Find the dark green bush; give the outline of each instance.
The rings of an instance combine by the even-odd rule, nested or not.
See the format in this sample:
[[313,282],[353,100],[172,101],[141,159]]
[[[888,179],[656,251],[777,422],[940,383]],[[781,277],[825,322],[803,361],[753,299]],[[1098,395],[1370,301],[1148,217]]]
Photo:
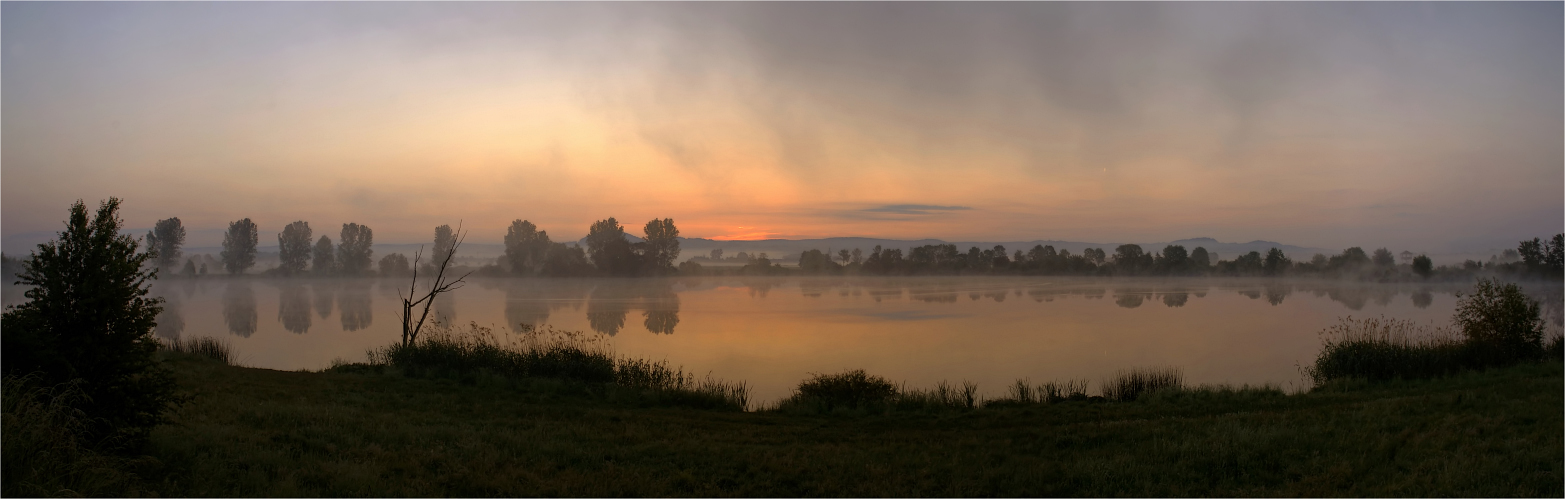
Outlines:
[[82,395],[71,404],[86,415],[87,433],[95,444],[133,445],[142,442],[152,427],[164,421],[165,409],[176,400],[173,377],[155,359],[157,343],[152,334],[161,300],[145,296],[157,272],[145,269],[151,254],[139,252],[137,240],[120,234],[119,200],[112,198],[100,205],[95,217],[90,220],[85,205],[78,200],[71,208],[66,230],[54,241],[40,244],[18,277],[20,283],[32,287],[24,293],[29,301],[5,311],[0,330],[0,351],[7,376],[35,376],[42,387],[80,380]]
[[794,398],[801,399],[809,399],[825,405],[829,409],[838,406],[856,408],[870,404],[886,402],[898,393],[898,387],[882,377],[869,375],[861,368],[836,374],[814,374],[798,386]]
[[1541,317],[1539,303],[1527,297],[1514,283],[1500,284],[1497,280],[1481,279],[1475,285],[1473,292],[1460,299],[1453,320],[1463,333],[1469,346],[1473,348],[1474,360],[1489,365],[1506,365],[1522,360],[1538,358],[1543,354],[1543,336],[1544,322]]

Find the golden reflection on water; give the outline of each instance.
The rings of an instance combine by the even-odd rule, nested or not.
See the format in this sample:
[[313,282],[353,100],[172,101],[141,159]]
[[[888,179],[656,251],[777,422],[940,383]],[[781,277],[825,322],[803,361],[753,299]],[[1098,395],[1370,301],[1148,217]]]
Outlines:
[[[1446,325],[1464,286],[1290,281],[1194,279],[1133,280],[1044,277],[912,277],[898,278],[480,279],[434,303],[431,315],[448,322],[500,327],[522,323],[604,333],[619,354],[667,361],[701,375],[749,382],[755,401],[783,398],[808,373],[860,368],[921,388],[943,381],[975,380],[986,395],[998,397],[1015,378],[1098,380],[1120,368],[1178,365],[1191,383],[1272,384],[1300,388],[1299,366],[1311,362],[1319,347],[1318,332],[1344,316],[1382,315]],[[162,337],[213,336],[231,341],[244,365],[285,370],[325,368],[335,359],[362,360],[366,350],[395,342],[399,338],[398,293],[407,293],[401,280],[209,279],[158,282],[155,292],[168,300],[156,333]],[[1543,300],[1554,324],[1560,320],[1558,289]],[[22,294],[13,286],[6,290],[6,303],[19,303]]]

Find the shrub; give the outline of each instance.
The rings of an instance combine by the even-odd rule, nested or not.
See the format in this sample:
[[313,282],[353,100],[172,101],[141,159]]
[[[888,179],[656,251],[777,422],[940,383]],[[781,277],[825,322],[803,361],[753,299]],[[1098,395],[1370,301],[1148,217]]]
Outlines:
[[1544,325],[1537,302],[1528,298],[1513,282],[1502,285],[1497,280],[1481,279],[1475,285],[1473,292],[1459,300],[1454,320],[1465,336],[1468,343],[1477,350],[1474,354],[1487,364],[1506,364],[1537,357],[1543,353],[1542,341]]
[[886,402],[898,393],[898,387],[882,377],[869,375],[862,369],[856,369],[837,374],[815,374],[798,385],[794,399],[810,399],[826,405],[828,409],[839,406],[857,408],[868,404]]
[[85,205],[79,201],[72,206],[66,228],[55,241],[40,244],[19,275],[19,283],[32,287],[24,293],[28,301],[5,312],[0,340],[5,373],[16,377],[36,374],[39,384],[52,386],[80,379],[81,397],[71,399],[72,406],[84,412],[94,442],[141,443],[152,427],[164,421],[166,406],[175,401],[173,377],[155,359],[157,344],[152,335],[161,300],[146,296],[157,271],[143,269],[152,255],[138,251],[138,241],[119,234],[122,223],[117,214],[120,200],[112,198],[102,203],[90,222]]

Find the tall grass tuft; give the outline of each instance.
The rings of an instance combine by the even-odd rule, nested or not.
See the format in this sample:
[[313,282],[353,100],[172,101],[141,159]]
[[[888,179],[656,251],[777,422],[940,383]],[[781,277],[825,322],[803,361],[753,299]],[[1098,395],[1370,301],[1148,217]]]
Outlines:
[[1042,404],[1055,403],[1068,400],[1084,400],[1088,398],[1087,393],[1088,381],[1084,379],[1071,379],[1063,382],[1057,381],[1046,382],[1035,385],[1028,379],[1017,379],[1012,385],[1008,386],[1008,397],[995,402],[1027,404]]
[[165,339],[160,339],[160,349],[172,352],[200,356],[219,361],[227,365],[233,365],[236,361],[231,345],[224,341],[210,337],[198,337],[189,339],[176,338],[171,340]]
[[1321,332],[1323,344],[1322,350],[1313,365],[1304,369],[1304,373],[1318,386],[1334,379],[1357,378],[1380,380],[1403,378],[1426,378],[1448,374],[1471,363],[1466,346],[1450,329],[1421,324],[1407,320],[1380,318],[1355,319],[1350,316],[1342,319],[1340,323]]
[[924,390],[916,389],[909,390],[903,389],[895,399],[895,406],[900,409],[959,409],[968,410],[977,408],[984,402],[978,393],[977,384],[964,380],[960,386],[954,386],[945,381],[938,382],[933,389]]
[[542,377],[605,384],[651,392],[659,398],[685,405],[745,409],[749,402],[749,387],[743,382],[727,382],[709,377],[700,380],[678,368],[672,368],[665,362],[617,357],[608,346],[606,337],[581,332],[524,326],[512,334],[497,333],[495,329],[471,323],[465,330],[437,322],[412,345],[394,344],[368,352],[369,366],[349,364],[331,367],[335,372],[366,372],[382,366],[394,367],[412,376],[433,376],[475,379],[480,375],[514,378]]
[[28,496],[125,496],[138,494],[136,477],[126,471],[134,465],[126,459],[95,451],[85,438],[88,431],[87,416],[73,405],[85,395],[75,381],[50,388],[34,386],[37,378],[8,376],[3,379],[3,392],[0,396],[0,438],[4,443],[0,458],[3,477],[0,493],[7,497]]
[[1164,368],[1140,368],[1120,371],[1108,379],[1102,382],[1102,392],[1105,399],[1124,402],[1133,401],[1144,395],[1163,390],[1179,390],[1183,388],[1183,375],[1182,370],[1176,367]]

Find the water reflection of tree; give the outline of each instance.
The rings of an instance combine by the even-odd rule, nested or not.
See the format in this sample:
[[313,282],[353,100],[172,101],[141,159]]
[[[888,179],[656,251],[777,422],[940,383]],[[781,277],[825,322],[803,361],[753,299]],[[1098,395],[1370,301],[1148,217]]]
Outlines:
[[1264,292],[1268,303],[1274,306],[1281,304],[1292,292],[1292,286],[1285,284],[1278,284],[1274,283],[1265,285]]
[[279,303],[278,318],[285,330],[298,334],[306,333],[312,325],[311,307],[309,291],[304,285],[289,281],[283,281],[279,289]]
[[159,337],[174,340],[179,339],[185,326],[185,321],[182,315],[182,301],[170,294],[165,301],[163,309],[156,317],[155,335]]
[[504,312],[508,327],[516,328],[522,325],[539,326],[547,322],[551,312],[550,307],[541,290],[536,288],[531,280],[511,280],[505,290],[506,302]]
[[373,318],[370,282],[359,280],[347,282],[338,292],[337,300],[342,328],[346,331],[355,331],[369,327],[372,323]]
[[1368,298],[1366,291],[1361,288],[1335,287],[1326,290],[1328,297],[1332,300],[1341,303],[1346,307],[1355,311],[1360,310],[1366,305]]
[[1028,296],[1035,300],[1037,302],[1053,302],[1058,292],[1047,288],[1039,287],[1034,287],[1027,291]]
[[651,332],[657,334],[672,334],[679,321],[679,311],[680,303],[678,295],[670,291],[665,291],[653,294],[647,298],[645,311],[643,312],[644,320],[644,326]]
[[1116,293],[1115,300],[1116,305],[1125,308],[1137,308],[1143,304],[1145,296],[1140,293],[1128,293],[1122,294]]
[[315,309],[320,318],[324,319],[330,316],[332,312],[335,299],[334,281],[319,280],[311,284]]
[[250,282],[241,281],[228,283],[223,293],[223,315],[225,323],[230,333],[247,338],[256,332],[258,325],[258,316],[255,295]]
[[1433,303],[1433,296],[1429,289],[1424,288],[1416,291],[1411,294],[1412,303],[1417,308],[1422,309],[1427,308]]
[[1189,300],[1189,292],[1178,292],[1176,293],[1163,293],[1161,297],[1163,303],[1168,307],[1183,307]]

